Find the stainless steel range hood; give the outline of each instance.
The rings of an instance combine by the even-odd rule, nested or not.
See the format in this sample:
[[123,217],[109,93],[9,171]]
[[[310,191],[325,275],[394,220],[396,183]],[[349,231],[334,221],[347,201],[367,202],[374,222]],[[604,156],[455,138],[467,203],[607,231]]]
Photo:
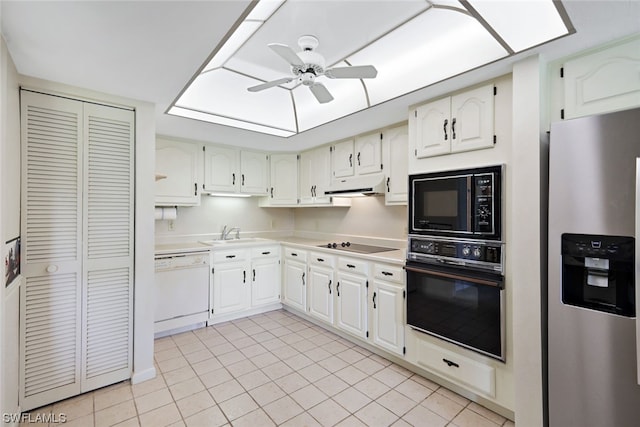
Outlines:
[[384,194],[385,189],[384,182],[384,175],[380,174],[369,176],[338,179],[334,180],[328,190],[325,191],[325,195],[339,196],[344,197],[368,195],[367,196]]

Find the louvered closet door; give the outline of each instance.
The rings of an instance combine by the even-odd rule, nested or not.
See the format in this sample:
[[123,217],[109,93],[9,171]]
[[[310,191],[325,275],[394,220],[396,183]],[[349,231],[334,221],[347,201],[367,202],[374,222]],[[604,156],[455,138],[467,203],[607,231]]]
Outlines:
[[85,142],[84,165],[85,182],[84,195],[84,231],[86,248],[84,252],[84,269],[83,317],[85,321],[83,333],[82,392],[129,378],[132,370],[133,252],[134,161],[133,150],[134,115],[132,111],[85,103],[84,112],[84,138]]
[[81,236],[82,214],[81,190],[82,172],[79,166],[82,155],[82,102],[22,91],[21,96],[22,183],[22,273],[27,281],[21,289],[21,332],[20,401],[23,411],[80,393],[81,370]]

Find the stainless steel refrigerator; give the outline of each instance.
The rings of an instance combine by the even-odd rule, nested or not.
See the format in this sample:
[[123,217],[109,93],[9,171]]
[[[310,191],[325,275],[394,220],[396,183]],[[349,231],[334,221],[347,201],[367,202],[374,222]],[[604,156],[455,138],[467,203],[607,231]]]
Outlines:
[[548,419],[550,427],[609,427],[640,426],[639,346],[640,336],[636,316],[640,305],[635,284],[639,272],[636,258],[639,251],[636,239],[640,206],[640,171],[640,108],[621,112],[563,121],[551,125],[549,150],[548,295]]

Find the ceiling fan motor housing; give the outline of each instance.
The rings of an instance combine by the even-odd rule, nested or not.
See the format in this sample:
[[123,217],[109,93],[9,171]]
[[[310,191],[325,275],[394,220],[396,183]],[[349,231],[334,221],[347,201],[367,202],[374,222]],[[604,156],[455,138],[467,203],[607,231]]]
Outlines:
[[300,66],[296,65],[292,66],[292,71],[295,75],[299,75],[303,73],[313,73],[317,76],[324,74],[325,65],[325,61],[322,55],[310,50],[306,50],[304,51],[296,53],[305,65]]

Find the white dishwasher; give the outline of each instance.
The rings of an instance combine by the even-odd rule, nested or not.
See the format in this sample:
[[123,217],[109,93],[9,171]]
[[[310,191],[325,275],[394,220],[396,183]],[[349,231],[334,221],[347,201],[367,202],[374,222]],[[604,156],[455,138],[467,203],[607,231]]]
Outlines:
[[210,285],[210,261],[209,252],[191,252],[160,255],[155,256],[155,282],[156,294],[155,303],[154,332],[158,333],[198,324],[207,321],[209,317]]

